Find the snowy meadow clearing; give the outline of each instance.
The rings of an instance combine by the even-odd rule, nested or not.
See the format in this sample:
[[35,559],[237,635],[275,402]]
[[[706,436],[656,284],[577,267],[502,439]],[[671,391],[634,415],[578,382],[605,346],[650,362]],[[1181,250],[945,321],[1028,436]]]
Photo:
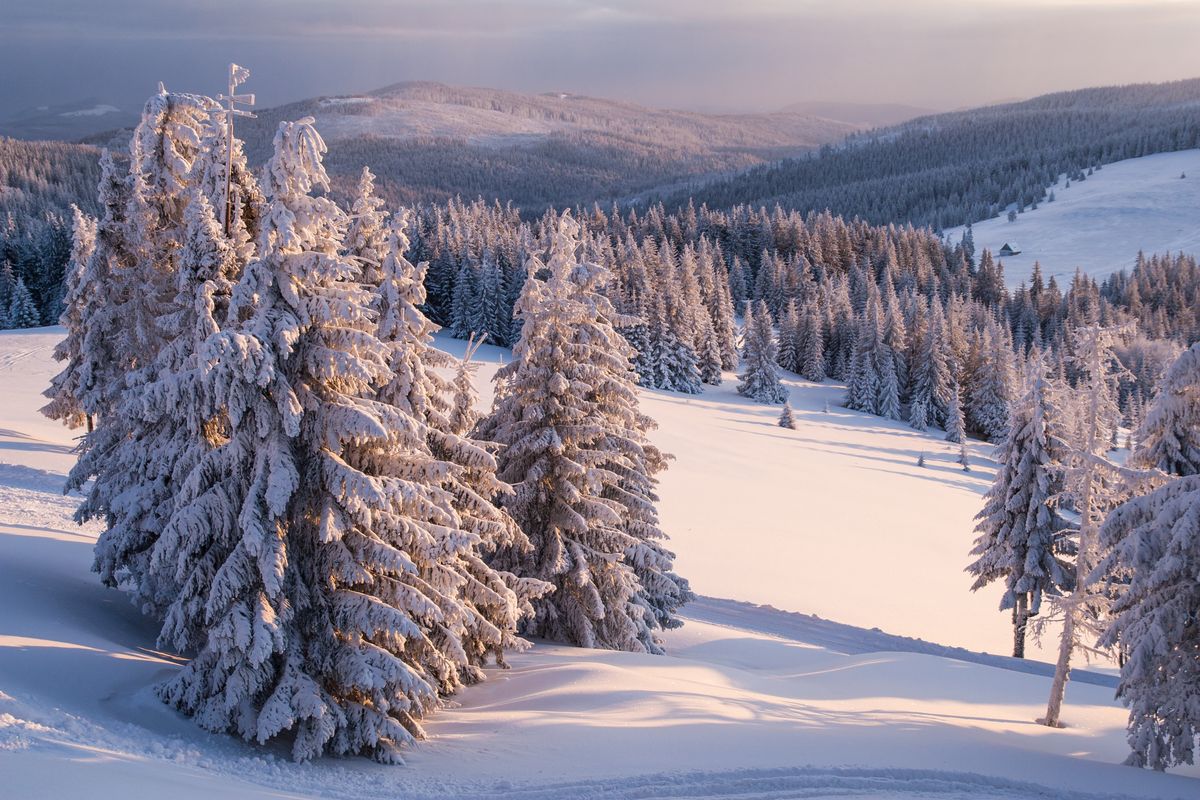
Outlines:
[[[1166,775],[1122,767],[1126,713],[1114,699],[1110,675],[1077,672],[1069,688],[1061,731],[1037,725],[1050,683],[1034,663],[977,654],[1006,652],[1012,629],[992,590],[970,595],[965,567],[980,496],[993,474],[986,445],[972,442],[972,473],[963,473],[942,438],[838,408],[844,388],[785,378],[796,414],[796,431],[776,427],[777,408],[750,405],[734,394],[732,378],[698,399],[641,389],[643,408],[661,423],[652,441],[676,456],[661,485],[663,521],[680,566],[701,598],[683,609],[684,627],[665,633],[666,657],[536,644],[427,722],[430,739],[407,751],[405,767],[385,767],[359,758],[292,764],[285,743],[258,748],[229,737],[205,733],[155,698],[151,688],[179,669],[180,659],[155,647],[156,627],[118,592],[103,588],[90,571],[96,528],[71,522],[76,499],[61,497],[62,476],[73,462],[71,433],[40,417],[41,391],[59,367],[49,358],[61,329],[0,333],[0,741],[0,774],[11,797],[410,797],[794,797],[840,795],[875,797],[1196,797],[1200,769],[1183,768]],[[482,405],[491,405],[490,376],[508,351],[485,347],[477,354]],[[440,337],[437,344],[458,355],[465,343]]]
[[[1106,165],[1082,181],[1068,183],[1063,177],[1050,189],[1056,199],[1026,210],[1010,223],[1005,214],[975,223],[972,227],[976,248],[997,254],[1006,243],[1018,246],[1020,254],[999,257],[1004,264],[1006,282],[1013,287],[1029,280],[1035,262],[1040,263],[1044,281],[1054,277],[1062,287],[1069,285],[1076,268],[1100,281],[1121,269],[1132,270],[1139,252],[1153,253],[1195,252],[1200,244],[1200,235],[1195,224],[1200,203],[1200,149],[1147,155]],[[964,226],[945,231],[949,241],[960,241]]]

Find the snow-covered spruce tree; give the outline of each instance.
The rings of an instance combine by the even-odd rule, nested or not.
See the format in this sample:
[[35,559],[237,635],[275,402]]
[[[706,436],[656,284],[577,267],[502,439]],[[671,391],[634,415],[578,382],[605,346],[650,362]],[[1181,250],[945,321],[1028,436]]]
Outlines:
[[529,277],[515,308],[523,329],[511,362],[497,373],[497,395],[492,413],[479,423],[480,436],[500,444],[500,477],[513,485],[516,494],[502,502],[532,541],[532,551],[498,547],[491,562],[499,568],[554,584],[555,592],[534,601],[535,615],[523,628],[529,634],[591,647],[660,652],[654,630],[680,625],[675,610],[692,597],[686,581],[672,573],[673,555],[662,547],[665,535],[658,526],[654,475],[665,467],[666,458],[645,437],[654,422],[639,412],[630,349],[614,328],[621,322],[601,290],[608,284],[608,272],[597,265],[577,261],[578,224],[566,213],[550,234],[547,261],[531,256],[527,268]]
[[945,426],[945,441],[965,445],[966,437],[964,418],[957,381],[951,381]]
[[1012,378],[1011,373],[1011,349],[1005,341],[997,325],[990,323],[986,332],[985,346],[981,351],[967,387],[967,416],[972,430],[992,442],[1000,442],[1007,431]]
[[472,335],[469,339],[464,355],[455,366],[455,376],[453,380],[453,399],[447,422],[447,428],[450,433],[460,436],[464,436],[473,430],[480,417],[476,407],[476,390],[474,386],[474,377],[478,370],[478,364],[472,360],[479,347],[484,343],[484,337]]
[[776,404],[785,402],[789,394],[780,381],[776,364],[775,343],[771,314],[764,301],[760,300],[754,305],[752,314],[748,306],[746,325],[743,361],[744,371],[737,389],[738,393],[760,403]]
[[776,357],[777,364],[783,369],[795,373],[799,373],[800,361],[800,355],[798,349],[800,318],[796,304],[794,300],[790,300],[782,317],[779,324],[779,342]]
[[64,307],[60,322],[66,329],[66,336],[54,349],[54,360],[65,363],[61,372],[52,378],[50,386],[43,393],[50,401],[40,412],[49,418],[60,421],[69,428],[92,427],[92,418],[84,409],[81,401],[83,380],[85,327],[101,288],[89,281],[88,263],[95,249],[97,221],[72,206],[73,220],[72,250],[66,273],[66,283],[63,301]]
[[[181,540],[183,529],[169,525],[178,494],[187,476],[229,435],[229,421],[217,402],[209,397],[204,382],[204,345],[226,322],[233,285],[242,271],[234,240],[226,238],[207,197],[197,190],[185,211],[185,231],[176,274],[176,295],[171,307],[156,323],[169,342],[160,350],[144,383],[123,397],[120,409],[131,438],[115,451],[108,468],[121,473],[133,488],[111,501],[110,526],[97,541],[94,564],[105,584],[123,587],[145,613],[166,615],[180,595],[178,564],[196,556],[198,542]],[[166,624],[198,625],[203,617],[187,607],[187,617]],[[190,596],[197,588],[184,586]]]
[[[124,369],[120,361],[119,342],[121,326],[114,274],[126,268],[133,260],[125,216],[128,203],[129,182],[127,169],[106,149],[99,158],[100,174],[97,196],[102,213],[96,224],[95,244],[90,256],[82,266],[83,273],[77,280],[78,285],[96,288],[86,314],[81,319],[78,368],[79,376],[74,391],[82,412],[95,419],[108,413],[123,387]],[[66,484],[69,490],[78,490],[89,474],[78,480],[73,473]],[[91,444],[85,440],[85,448]]]
[[970,554],[977,557],[966,570],[976,578],[971,591],[976,591],[998,580],[1006,586],[999,605],[1001,611],[1011,611],[1014,627],[1014,657],[1023,659],[1028,618],[1039,613],[1044,595],[1056,596],[1074,587],[1075,574],[1067,558],[1068,543],[1064,532],[1068,525],[1057,509],[1055,499],[1061,488],[1061,470],[1067,447],[1055,431],[1061,420],[1046,378],[1044,364],[1037,364],[1026,393],[1013,410],[1009,432],[997,449],[998,470],[983,507],[976,517],[978,537]]
[[130,147],[131,191],[127,216],[136,258],[131,270],[121,279],[126,291],[122,293],[122,317],[126,319],[126,359],[135,370],[152,362],[166,338],[155,324],[160,315],[171,312],[171,302],[175,295],[175,277],[185,229],[184,212],[192,194],[191,188],[198,176],[194,168],[203,151],[202,139],[217,103],[208,97],[167,91],[160,85],[158,92],[147,101],[140,123],[135,129]]
[[899,384],[894,353],[884,341],[884,331],[882,313],[878,293],[871,286],[864,315],[859,324],[859,333],[852,362],[846,404],[848,408],[894,419],[900,419]]
[[823,382],[826,377],[824,346],[824,327],[823,316],[817,302],[807,304],[802,318],[801,331],[800,375],[808,381]]
[[702,311],[697,316],[697,324],[699,329],[697,335],[698,350],[696,354],[698,371],[702,382],[707,385],[719,386],[723,380],[722,367],[723,360],[720,341],[707,314]]
[[681,280],[692,263],[679,265],[671,247],[656,249],[653,242],[643,243],[644,259],[650,269],[646,287],[649,295],[646,299],[647,343],[648,354],[638,358],[637,365],[642,385],[695,395],[702,391],[702,376],[694,343],[699,333],[697,318],[705,309],[691,306],[689,300],[699,303],[695,279]]
[[26,285],[24,278],[19,276],[16,280],[7,311],[7,322],[10,327],[16,329],[23,329],[36,327],[41,324],[41,316],[33,297]]
[[736,341],[736,327],[729,275],[719,248],[713,245],[708,238],[703,238],[700,243],[698,254],[700,269],[701,286],[705,293],[705,301],[712,323],[714,335],[720,353],[721,369],[725,371],[737,370],[738,356]]
[[362,282],[374,286],[379,285],[381,278],[379,272],[387,247],[387,213],[384,209],[384,201],[374,194],[375,177],[367,166],[363,166],[351,206],[351,216],[344,243],[345,254],[361,265]]
[[658,292],[655,296],[649,322],[648,358],[640,359],[647,364],[650,380],[642,385],[690,394],[701,393],[701,377],[694,351],[679,338],[663,293]]
[[[478,677],[477,649],[513,634],[484,612],[502,577],[484,590],[469,579],[480,533],[466,528],[451,484],[462,470],[430,454],[429,426],[419,414],[394,402],[412,385],[399,370],[401,336],[382,341],[377,319],[412,319],[410,303],[376,311],[371,294],[357,281],[359,266],[339,253],[347,218],[328,198],[311,196],[313,187],[329,187],[321,159],[325,146],[308,119],[280,125],[264,176],[266,212],[259,257],[248,265],[233,295],[230,316],[239,323],[208,338],[203,354],[206,392],[228,412],[229,436],[197,463],[186,479],[163,540],[176,537],[186,546],[175,565],[180,592],[162,633],[164,643],[196,654],[160,691],[161,697],[211,731],[230,731],[261,743],[290,732],[294,757],[302,760],[326,753],[363,753],[394,761],[401,745],[422,734],[418,719],[449,693]],[[516,615],[517,598],[508,594],[498,603]]]
[[1119,648],[1128,655],[1122,666],[1118,695],[1131,710],[1126,736],[1133,752],[1125,763],[1162,770],[1179,764],[1193,764],[1200,739],[1200,627],[1196,611],[1200,603],[1200,489],[1200,474],[1177,478],[1146,495],[1126,501],[1109,514],[1099,533],[1100,545],[1112,551],[1097,571],[1102,574],[1118,570],[1130,579],[1109,610],[1113,619],[1099,644]]
[[451,332],[454,337],[464,339],[477,330],[478,321],[475,313],[478,306],[480,288],[479,283],[480,273],[479,266],[468,258],[463,258],[460,264],[456,275],[451,306],[452,320]]
[[851,364],[845,406],[850,409],[872,414],[878,414],[878,398],[880,394],[881,377],[878,371],[879,358],[878,353],[882,345],[882,333],[877,315],[872,313],[872,306],[869,300],[866,311],[859,324],[859,331]]
[[790,404],[785,401],[778,423],[780,427],[794,430],[796,426],[794,416]]
[[883,309],[883,342],[890,350],[893,358],[895,378],[898,387],[896,405],[897,409],[894,414],[887,413],[883,415],[893,419],[901,419],[901,414],[899,409],[905,399],[905,390],[910,381],[907,358],[908,338],[903,312],[893,286],[889,280],[885,288]]
[[448,505],[457,528],[471,538],[471,546],[463,547],[461,537],[443,532],[446,522],[441,510],[419,505],[408,515],[437,534],[431,541],[444,556],[420,575],[437,597],[450,596],[440,623],[429,635],[437,647],[455,657],[458,674],[441,689],[442,693],[483,678],[480,668],[490,657],[502,664],[505,650],[525,648],[525,642],[515,635],[519,621],[533,613],[530,601],[551,590],[551,585],[532,577],[521,577],[489,567],[482,556],[502,548],[512,552],[528,552],[531,543],[513,519],[496,504],[512,490],[497,478],[498,464],[489,445],[458,431],[466,411],[458,407],[473,388],[460,390],[441,374],[453,367],[454,359],[432,346],[432,333],[438,329],[420,310],[426,303],[424,263],[415,267],[407,259],[410,212],[402,209],[393,219],[382,264],[375,308],[379,316],[377,334],[389,349],[389,378],[376,397],[409,417],[404,428],[415,426],[416,440],[391,444],[385,473],[416,484],[427,481],[440,496],[439,506]]
[[909,423],[915,430],[922,430],[944,423],[949,402],[952,377],[947,355],[944,331],[945,319],[937,300],[929,302],[928,325],[920,339],[920,347],[910,367],[912,382],[910,398]]
[[[105,408],[98,414],[96,429],[85,438],[81,455],[68,480],[68,486],[81,487],[88,478],[94,478],[76,518],[103,518],[107,526],[96,542],[94,567],[106,585],[124,587],[145,611],[157,615],[171,590],[155,591],[145,580],[151,550],[168,517],[177,488],[172,481],[178,442],[172,438],[182,430],[175,415],[183,410],[175,406],[152,409],[149,420],[143,415],[149,388],[165,370],[164,381],[174,380],[173,370],[196,343],[180,319],[194,304],[193,286],[181,292],[177,282],[187,228],[186,211],[195,194],[194,169],[202,154],[202,130],[215,103],[207,98],[161,90],[149,99],[132,141],[126,225],[129,259],[110,263],[104,291],[116,360]],[[160,363],[159,356],[167,346],[177,351]]]
[[1137,447],[1131,457],[1131,466],[1159,469],[1169,474],[1184,476],[1200,474],[1200,343],[1196,343],[1178,357],[1167,372],[1136,436]]

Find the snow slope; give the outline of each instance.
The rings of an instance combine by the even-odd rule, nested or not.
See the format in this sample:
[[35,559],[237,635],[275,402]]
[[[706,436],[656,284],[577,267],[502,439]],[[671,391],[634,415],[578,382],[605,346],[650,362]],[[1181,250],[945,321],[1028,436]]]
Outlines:
[[[1068,689],[1067,729],[1051,730],[1035,724],[1049,689],[1044,667],[895,636],[906,631],[949,643],[971,642],[964,575],[941,582],[941,570],[960,571],[965,540],[958,516],[969,512],[988,471],[961,475],[938,440],[822,405],[837,389],[793,382],[798,430],[772,430],[776,410],[739,403],[730,384],[698,399],[646,392],[646,408],[665,423],[657,439],[679,457],[663,485],[663,511],[684,571],[702,592],[735,595],[737,601],[702,598],[686,610],[687,625],[669,635],[665,658],[537,644],[429,722],[432,739],[411,752],[408,767],[384,767],[358,759],[292,765],[284,747],[260,748],[202,732],[153,698],[152,686],[178,667],[178,657],[155,649],[154,626],[89,572],[95,527],[79,529],[69,520],[74,500],[60,496],[61,473],[71,465],[70,434],[38,419],[39,391],[56,368],[48,358],[59,330],[0,333],[0,656],[0,795],[24,798],[362,798],[556,798],[1031,797],[1197,797],[1200,769],[1163,775],[1122,767],[1124,711],[1113,702],[1110,676],[1081,673]],[[853,569],[860,580],[839,588],[825,577],[841,564]],[[779,547],[753,568],[742,553],[771,544]],[[990,600],[976,627],[1003,622]],[[505,352],[484,348],[485,378]],[[914,455],[923,446],[932,466],[918,472]],[[860,625],[836,623],[800,612],[814,611]],[[925,595],[936,595],[941,607],[925,609]],[[744,601],[773,602],[786,612]]]
[[[1045,281],[1054,275],[1064,291],[1077,267],[1100,280],[1123,268],[1132,268],[1139,249],[1149,254],[1181,251],[1200,254],[1200,149],[1144,156],[1107,165],[1087,178],[1066,188],[1064,179],[1051,188],[1057,198],[1021,215],[1010,224],[1006,215],[974,223],[973,232],[977,253],[986,248],[995,254],[1007,242],[1016,242],[1022,254],[1003,258],[1007,283],[1013,287],[1029,279],[1034,261],[1040,262]],[[964,230],[960,227],[947,232],[950,242],[958,243]]]

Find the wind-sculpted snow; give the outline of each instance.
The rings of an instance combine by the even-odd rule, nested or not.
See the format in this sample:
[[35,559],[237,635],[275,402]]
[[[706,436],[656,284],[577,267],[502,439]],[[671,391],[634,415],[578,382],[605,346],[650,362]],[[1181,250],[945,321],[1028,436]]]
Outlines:
[[[864,629],[815,616],[734,600],[699,596],[686,608],[686,619],[772,635],[850,655],[880,652],[919,653],[984,665],[1034,675],[1053,676],[1053,666],[1043,662],[978,652],[959,647],[950,647],[916,638],[892,635],[876,628]],[[1072,673],[1072,681],[1116,689],[1118,681],[1114,675],[1075,669]]]

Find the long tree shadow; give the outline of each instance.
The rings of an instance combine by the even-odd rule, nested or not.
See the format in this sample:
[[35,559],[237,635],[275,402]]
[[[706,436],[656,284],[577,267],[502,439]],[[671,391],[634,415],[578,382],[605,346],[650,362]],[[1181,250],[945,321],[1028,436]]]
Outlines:
[[45,441],[15,430],[0,428],[0,449],[22,452],[49,452],[67,454],[75,452],[75,446]]

